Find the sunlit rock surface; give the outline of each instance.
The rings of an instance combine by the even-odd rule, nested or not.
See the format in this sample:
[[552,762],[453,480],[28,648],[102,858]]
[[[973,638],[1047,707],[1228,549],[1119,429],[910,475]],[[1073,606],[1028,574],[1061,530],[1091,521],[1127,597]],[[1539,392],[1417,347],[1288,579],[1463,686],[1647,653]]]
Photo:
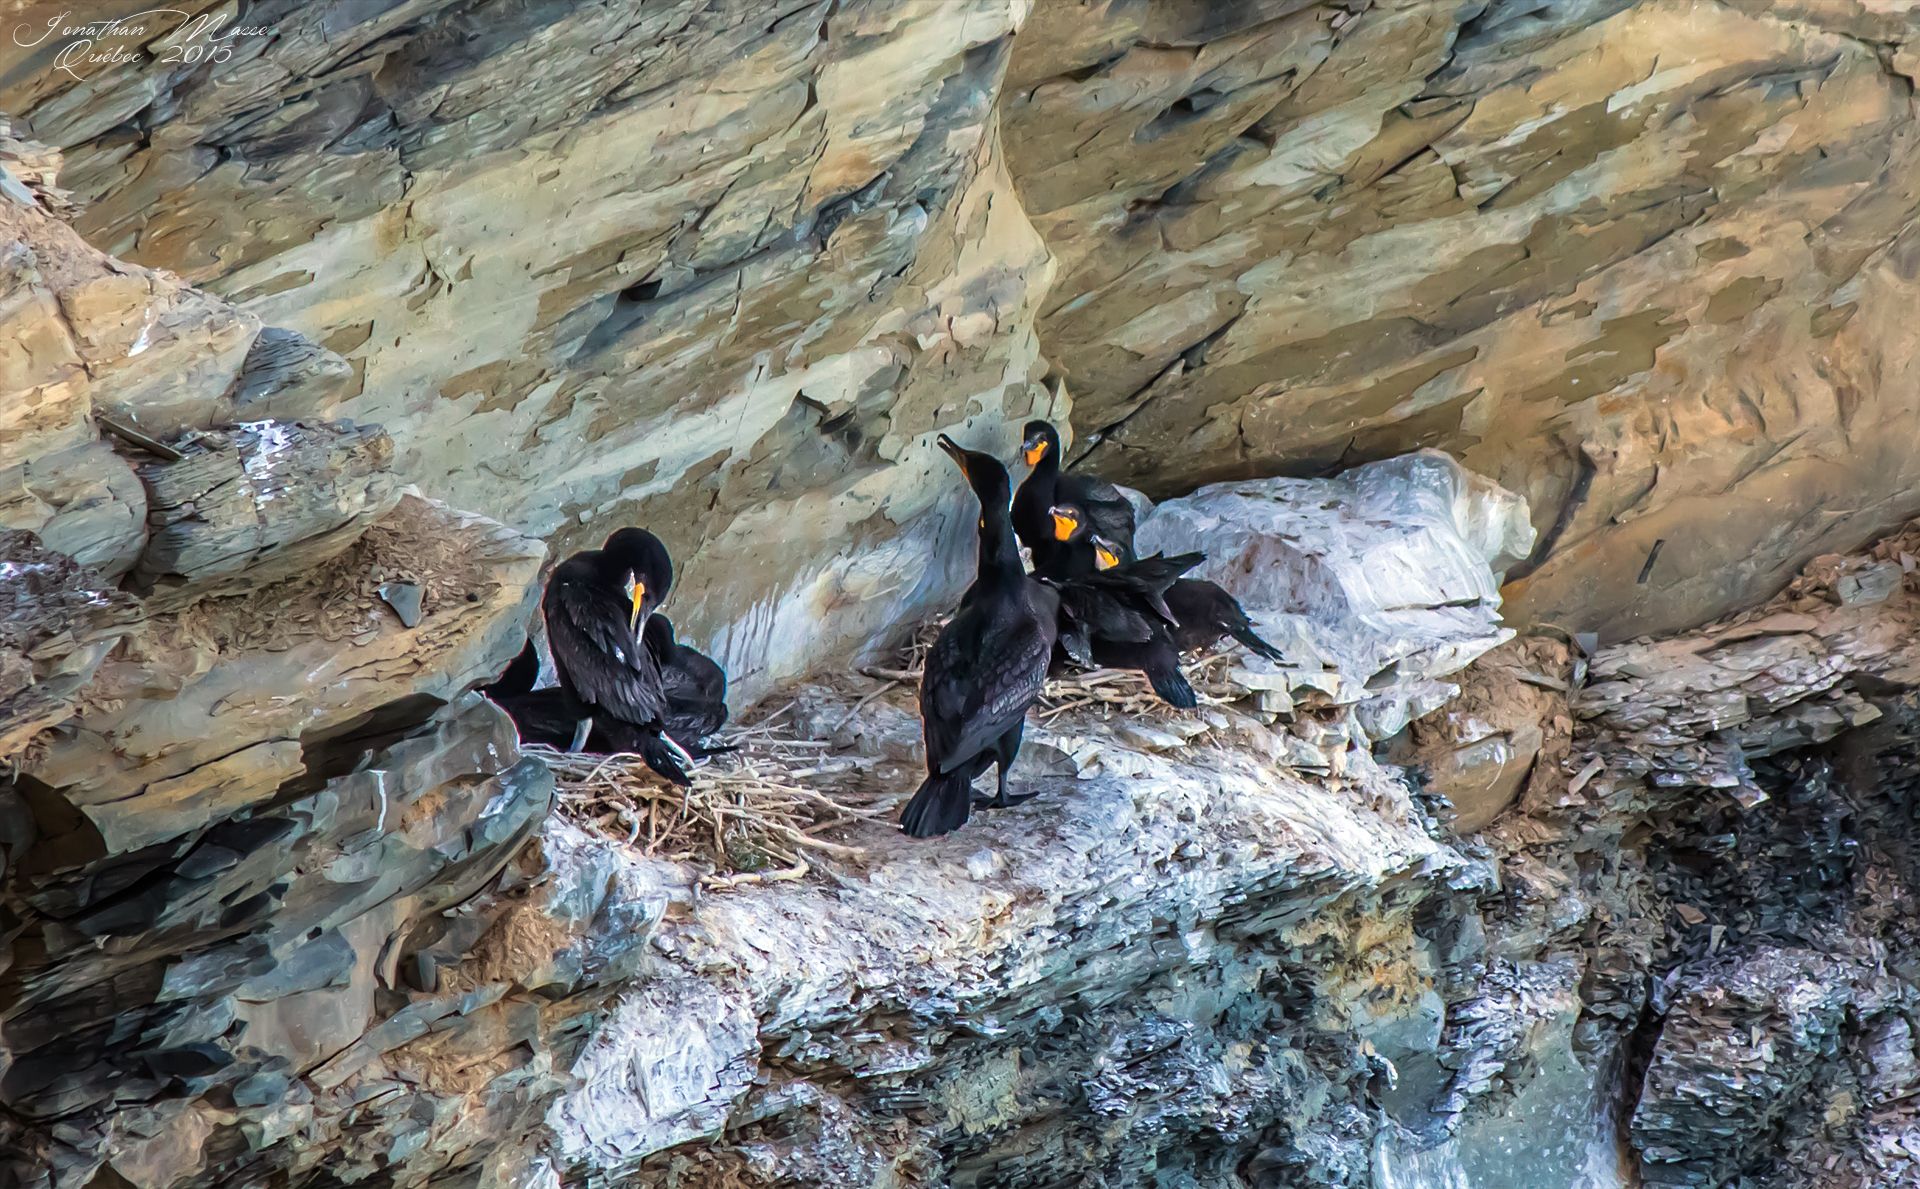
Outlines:
[[[1911,534],[1835,558],[1914,513],[1912,11],[1897,3],[1566,0],[624,3],[397,0],[189,4],[179,12],[236,18],[228,53],[187,59],[179,30],[97,31],[99,55],[72,59],[61,4],[16,4],[0,39],[0,811],[0,1180],[55,1187],[727,1185],[1141,1185],[1243,1189],[1606,1189],[1643,1184],[1842,1189],[1920,1184],[1920,941],[1912,927],[1919,609]],[[780,689],[835,756],[911,788],[918,735],[907,692],[844,671],[947,603],[963,579],[974,512],[931,434],[1010,454],[1029,414],[1077,427],[1082,464],[1166,499],[1145,524],[1156,547],[1203,546],[1289,660],[1231,665],[1238,700],[1188,716],[1061,714],[1037,724],[1017,775],[1038,797],[924,846],[863,826],[864,860],[725,893],[551,814],[549,775],[470,688],[518,649],[545,559],[636,520],[662,531],[681,563],[672,614],[731,665],[742,703]]]
[[[308,415],[380,423],[395,439],[397,471],[432,494],[570,548],[634,519],[658,525],[690,567],[682,611],[756,693],[870,637],[903,607],[953,590],[956,575],[888,545],[933,509],[931,432],[965,424],[1006,450],[1001,421],[1073,411],[1093,468],[1164,497],[1212,480],[1309,473],[1435,445],[1528,498],[1538,539],[1513,591],[1521,617],[1616,637],[1688,626],[1766,597],[1815,551],[1859,544],[1918,510],[1910,311],[1915,16],[1907,5],[1821,0],[1765,5],[1669,0],[1246,0],[893,0],[622,4],[429,0],[249,4],[221,54],[191,61],[160,32],[105,34],[84,61],[61,60],[63,6],[35,0],[0,38],[0,101],[24,135],[62,149],[79,232],[100,249],[223,294],[242,310],[208,363],[248,350],[250,317],[297,332],[329,354]],[[798,595],[821,625],[813,657],[774,605]],[[270,379],[243,394],[266,415],[288,417]],[[152,344],[196,312],[161,300]],[[191,0],[176,11],[223,19],[231,9]],[[115,319],[130,346],[143,322]]]
[[1767,597],[1815,552],[1858,545],[1917,511],[1916,452],[1901,429],[1916,419],[1912,303],[1917,138],[1911,102],[1920,20],[1910,5],[1833,0],[1764,4],[1655,0],[1389,0],[1367,3],[1040,2],[1016,39],[1001,109],[1009,160],[1028,213],[1059,263],[1039,327],[1047,359],[1069,377],[1092,467],[1161,496],[1203,481],[1326,468],[1430,444],[1527,497],[1541,540],[1514,597],[1521,617],[1615,638],[1688,626]]

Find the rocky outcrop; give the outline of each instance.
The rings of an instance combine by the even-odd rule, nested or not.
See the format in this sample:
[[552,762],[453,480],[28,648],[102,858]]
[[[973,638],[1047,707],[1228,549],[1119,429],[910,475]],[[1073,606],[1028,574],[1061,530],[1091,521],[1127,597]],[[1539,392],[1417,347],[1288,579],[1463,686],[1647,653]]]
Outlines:
[[[127,641],[94,677],[89,705],[27,751],[6,794],[12,963],[0,976],[11,1173],[28,1184],[204,1185],[382,1177],[394,1185],[603,1183],[728,1172],[757,1182],[844,1185],[953,1179],[1035,1183],[1089,1168],[1119,1184],[1153,1168],[1207,1170],[1248,1159],[1322,1180],[1369,1168],[1380,1088],[1434,1044],[1445,1008],[1418,923],[1480,877],[1429,826],[1402,779],[1370,759],[1370,731],[1436,692],[1445,673],[1499,641],[1495,566],[1526,548],[1518,502],[1433,455],[1367,467],[1341,483],[1242,485],[1155,510],[1159,533],[1199,514],[1252,551],[1294,546],[1326,564],[1294,632],[1316,657],[1219,687],[1250,696],[1155,725],[1066,699],[1034,727],[1022,768],[1035,800],[935,844],[908,843],[884,821],[842,835],[825,879],[712,891],[687,863],[652,857],[547,813],[553,778],[519,751],[500,712],[461,691],[505,661],[530,610],[539,551],[512,533],[409,494],[347,548],[298,577],[273,580],[269,560],[239,567],[266,580],[175,608],[149,596]],[[920,735],[909,688],[871,677],[793,690],[786,729],[828,749],[814,770],[866,769],[898,798],[912,786]],[[1482,590],[1487,603],[1464,609],[1449,582],[1401,584],[1387,609],[1363,559],[1392,553]],[[1278,636],[1293,571],[1234,567],[1223,575]],[[323,454],[290,453],[279,475],[311,497],[334,480]],[[419,623],[406,623],[386,591],[403,580],[421,591]],[[1420,648],[1382,662],[1378,614]],[[1417,1123],[1420,1100],[1391,1107]]]
[[1157,494],[1203,480],[1330,468],[1420,445],[1439,446],[1528,498],[1541,542],[1511,593],[1519,616],[1616,638],[1685,627],[1766,598],[1815,552],[1858,545],[1915,513],[1915,454],[1898,428],[1913,421],[1910,329],[1916,20],[1909,10],[1842,0],[1766,5],[1611,0],[1200,5],[1116,0],[1038,5],[1016,41],[1002,111],[1009,160],[1028,212],[1060,264],[1039,325],[1048,360],[1069,376],[1092,467]]
[[[0,471],[0,1176],[42,1187],[1062,1184],[1490,1189],[1655,1184],[1845,1189],[1920,1179],[1920,937],[1908,922],[1920,733],[1913,533],[1830,558],[1916,511],[1910,400],[1913,18],[1894,4],[1527,1],[633,4],[430,0],[206,6],[70,28],[60,6],[29,5],[0,47]],[[1100,685],[1061,695],[1038,715],[1021,771],[1039,796],[927,846],[855,824],[813,871],[718,881],[551,813],[553,776],[469,690],[519,648],[545,557],[637,520],[661,530],[681,562],[672,613],[822,757],[806,771],[910,788],[918,733],[903,678],[846,673],[955,591],[974,517],[929,440],[942,428],[1004,454],[1033,413],[1081,427],[1080,464],[1169,497],[1142,519],[1149,548],[1205,547],[1288,661],[1210,661],[1201,711],[1164,716]]]
[[[1688,626],[1763,599],[1820,549],[1854,546],[1918,510],[1907,392],[1913,19],[1892,8],[1840,0],[1773,5],[1417,0],[1196,4],[1159,0],[614,5],[453,0],[251,4],[243,15],[197,1],[120,26],[80,29],[54,5],[29,6],[1,42],[5,106],[31,135],[65,150],[78,231],[102,249],[225,295],[244,310],[205,352],[211,368],[246,360],[240,402],[276,419],[349,419],[385,427],[403,479],[570,549],[628,521],[653,523],[686,565],[680,617],[714,643],[750,696],[852,650],[955,589],[943,556],[964,511],[929,488],[931,432],[961,425],[1002,450],[1027,414],[1074,415],[1089,466],[1165,497],[1207,481],[1325,471],[1430,445],[1528,497],[1538,540],[1510,596],[1522,618],[1615,638]],[[15,478],[117,565],[110,529],[139,520],[134,484],[102,456],[87,494],[35,474]],[[311,365],[247,324],[253,316],[306,337]],[[132,345],[144,315],[100,334]],[[153,322],[160,350],[188,307]],[[1708,47],[1675,66],[1671,45]]]

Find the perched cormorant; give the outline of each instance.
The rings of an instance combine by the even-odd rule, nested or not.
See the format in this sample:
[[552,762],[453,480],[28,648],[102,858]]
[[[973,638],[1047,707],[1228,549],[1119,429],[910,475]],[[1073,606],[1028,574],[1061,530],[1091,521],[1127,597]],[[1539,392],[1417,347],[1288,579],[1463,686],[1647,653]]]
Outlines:
[[1010,480],[1003,466],[988,454],[966,451],[943,434],[938,443],[960,467],[980,504],[976,576],[953,619],[944,627],[928,653],[919,693],[928,775],[900,815],[904,831],[914,838],[945,834],[965,823],[971,811],[971,783],[991,765],[998,764],[998,805],[1011,804],[1006,791],[1007,772],[1021,745],[1026,711],[1042,691],[1056,640],[1059,605],[1055,591],[1025,574],[1009,516]]
[[[1225,636],[1230,636],[1256,655],[1278,662],[1285,658],[1281,651],[1258,635],[1243,608],[1229,592],[1212,581],[1182,577],[1165,587],[1164,602],[1175,622],[1174,641],[1181,652],[1206,648]],[[1094,536],[1093,541],[1094,564],[1102,571],[1113,569],[1121,565],[1115,550],[1104,538]]]
[[697,758],[732,748],[705,749],[703,740],[718,731],[729,718],[725,699],[727,680],[723,668],[710,657],[677,641],[672,623],[666,616],[657,612],[646,619],[641,637],[660,669],[667,705],[665,721],[668,734]]
[[1021,541],[1031,552],[1036,571],[1052,571],[1051,561],[1058,545],[1050,518],[1050,508],[1057,503],[1070,503],[1084,510],[1090,528],[1116,543],[1122,562],[1134,560],[1135,515],[1131,502],[1111,483],[1085,475],[1062,473],[1060,465],[1060,441],[1054,426],[1043,420],[1034,420],[1025,427],[1022,450],[1025,461],[1033,468],[1018,490],[1012,504],[1012,521]]
[[692,783],[687,770],[691,757],[664,735],[668,705],[659,664],[640,640],[639,625],[665,597],[672,580],[672,563],[661,541],[643,529],[629,528],[615,531],[599,550],[583,551],[567,559],[552,573],[542,602],[549,643],[567,714],[576,724],[570,750],[581,750],[597,726],[621,751],[637,752],[654,771],[681,786]]
[[[578,722],[567,709],[564,692],[556,686],[519,693],[503,690],[501,681],[480,688],[511,717],[521,741],[566,750],[572,746]],[[712,703],[697,698],[677,699],[673,692],[674,672],[663,667],[662,676],[668,695],[666,734],[695,760],[734,750],[732,746],[707,746],[703,740],[725,723],[726,709],[723,701]],[[636,751],[637,728],[621,723],[603,712],[595,715],[592,727],[580,751],[595,754]],[[685,650],[698,661],[713,663],[691,649]],[[649,624],[661,619],[657,614],[649,619]]]
[[1179,667],[1179,651],[1173,636],[1176,620],[1165,594],[1185,572],[1205,559],[1199,552],[1122,561],[1118,544],[1091,530],[1088,514],[1077,504],[1059,502],[1047,509],[1056,548],[1042,579],[1059,589],[1062,611],[1059,633],[1060,651],[1075,664],[1141,670],[1162,700],[1182,709],[1197,706],[1197,697]]

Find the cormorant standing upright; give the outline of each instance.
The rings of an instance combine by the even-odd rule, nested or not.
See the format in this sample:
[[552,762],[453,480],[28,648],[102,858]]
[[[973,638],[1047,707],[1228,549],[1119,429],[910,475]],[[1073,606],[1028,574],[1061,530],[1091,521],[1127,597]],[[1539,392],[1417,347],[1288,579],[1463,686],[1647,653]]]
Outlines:
[[1062,473],[1059,435],[1050,422],[1034,419],[1025,426],[1022,450],[1024,460],[1033,468],[1013,498],[1012,517],[1015,530],[1032,555],[1036,571],[1051,570],[1050,561],[1058,545],[1048,513],[1054,504],[1064,502],[1083,508],[1091,528],[1117,544],[1122,562],[1133,560],[1135,521],[1133,506],[1118,489],[1106,481],[1085,475]]
[[574,554],[552,572],[543,600],[548,640],[568,715],[576,724],[571,750],[579,750],[597,726],[619,750],[637,752],[654,771],[677,784],[690,786],[689,756],[664,735],[667,700],[658,663],[640,639],[639,625],[666,596],[672,581],[672,564],[663,544],[647,531],[630,527],[613,533],[600,549]]
[[641,638],[660,669],[667,706],[665,720],[668,735],[697,757],[732,748],[706,749],[704,739],[718,731],[729,718],[725,700],[727,681],[725,672],[718,663],[696,649],[678,642],[670,619],[657,612],[646,618]]
[[991,764],[998,764],[998,805],[1011,804],[1006,792],[1007,772],[1021,745],[1026,711],[1042,691],[1056,641],[1059,610],[1056,592],[1025,574],[1009,515],[1010,481],[1004,467],[988,454],[966,451],[943,434],[938,443],[960,467],[980,504],[976,576],[952,620],[944,627],[927,655],[919,692],[928,775],[900,815],[904,832],[918,838],[948,833],[969,819],[972,781]]

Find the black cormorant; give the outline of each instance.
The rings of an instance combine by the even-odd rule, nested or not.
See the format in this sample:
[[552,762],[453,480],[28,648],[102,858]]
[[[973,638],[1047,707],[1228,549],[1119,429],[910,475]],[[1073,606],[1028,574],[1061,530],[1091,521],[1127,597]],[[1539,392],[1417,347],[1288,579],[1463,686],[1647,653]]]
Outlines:
[[666,616],[657,612],[646,619],[641,636],[660,670],[667,703],[665,720],[668,734],[696,757],[732,748],[708,749],[703,741],[727,722],[728,710],[725,700],[727,681],[725,672],[717,662],[693,648],[677,641],[672,623]]
[[1069,503],[1083,508],[1091,528],[1117,545],[1122,562],[1133,560],[1135,517],[1133,506],[1113,484],[1090,476],[1061,472],[1060,439],[1053,425],[1043,420],[1034,420],[1025,427],[1022,450],[1025,461],[1033,468],[1018,490],[1012,504],[1012,521],[1021,541],[1031,552],[1036,571],[1047,571],[1058,544],[1048,512],[1055,503]]
[[1088,513],[1076,504],[1061,502],[1047,509],[1056,548],[1041,578],[1059,589],[1062,611],[1059,630],[1060,652],[1075,664],[1139,670],[1147,676],[1156,693],[1169,704],[1183,709],[1197,706],[1197,697],[1179,667],[1179,650],[1173,635],[1177,621],[1164,596],[1185,572],[1205,559],[1199,552],[1122,561],[1118,545],[1090,528]]
[[938,443],[961,468],[980,504],[977,573],[952,620],[943,628],[928,654],[919,692],[928,775],[900,815],[904,831],[914,837],[945,834],[965,823],[971,811],[971,783],[991,765],[998,764],[998,805],[1010,804],[1006,790],[1007,772],[1021,745],[1026,711],[1042,691],[1056,640],[1059,610],[1056,592],[1025,574],[1009,516],[1010,482],[1005,468],[989,455],[967,451],[942,434]]
[[[1223,588],[1211,581],[1182,577],[1165,588],[1164,601],[1175,622],[1174,641],[1181,652],[1206,648],[1225,636],[1230,636],[1256,655],[1278,662],[1284,660],[1284,653],[1259,636],[1240,603]],[[1093,553],[1096,567],[1104,571],[1121,565],[1114,548],[1102,538],[1094,536]]]
[[692,783],[687,767],[691,757],[665,736],[667,699],[658,662],[641,641],[639,625],[665,597],[672,581],[672,563],[661,541],[643,529],[627,528],[612,533],[601,549],[574,554],[553,571],[542,602],[549,644],[567,713],[576,724],[570,750],[580,750],[597,726],[619,750],[638,753],[655,772],[680,785]]

